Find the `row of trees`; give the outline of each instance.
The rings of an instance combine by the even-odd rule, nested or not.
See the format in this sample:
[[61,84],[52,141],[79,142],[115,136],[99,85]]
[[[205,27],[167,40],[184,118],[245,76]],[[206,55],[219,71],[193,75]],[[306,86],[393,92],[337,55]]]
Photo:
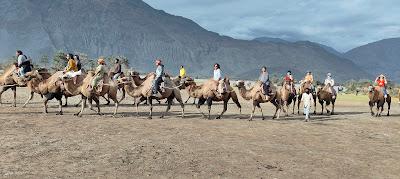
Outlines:
[[[63,70],[67,64],[66,56],[66,52],[60,50],[56,52],[53,56],[54,57],[49,57],[48,55],[44,55],[38,59],[37,60],[33,59],[33,65],[36,67],[40,67],[50,69],[56,71]],[[90,58],[87,54],[79,52],[75,52],[74,55],[78,55],[82,64],[84,69],[89,70],[93,70],[97,65],[97,59]],[[98,58],[103,58],[105,59],[107,64],[110,65],[114,64],[114,61],[117,57],[120,61],[120,62],[125,69],[129,69],[129,61],[127,57],[123,56],[104,56]],[[17,62],[17,57],[13,56],[6,60],[0,67],[3,69],[11,65],[12,64]]]

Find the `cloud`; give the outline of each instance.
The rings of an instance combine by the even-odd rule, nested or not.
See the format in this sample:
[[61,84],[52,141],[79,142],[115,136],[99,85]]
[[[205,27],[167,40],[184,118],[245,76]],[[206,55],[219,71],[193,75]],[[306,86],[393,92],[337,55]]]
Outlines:
[[308,40],[313,41],[331,46],[341,51],[346,51],[357,46],[386,38],[395,37],[400,37],[400,2],[397,0],[384,0],[380,1],[370,0],[354,0],[350,1],[346,0],[325,1],[317,0],[267,0],[196,0],[145,0],[145,2],[157,9],[162,9],[169,13],[186,17],[193,20],[205,28],[220,34],[242,39],[252,39],[258,37],[265,36],[283,38],[287,40]]

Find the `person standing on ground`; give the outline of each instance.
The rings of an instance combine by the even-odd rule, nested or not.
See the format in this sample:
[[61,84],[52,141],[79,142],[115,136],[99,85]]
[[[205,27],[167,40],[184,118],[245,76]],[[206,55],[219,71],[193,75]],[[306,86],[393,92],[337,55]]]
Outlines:
[[306,87],[304,94],[303,92],[302,97],[301,101],[302,101],[304,105],[305,121],[306,122],[308,122],[310,117],[309,116],[310,111],[313,100],[313,95],[311,94],[309,89],[307,88]]

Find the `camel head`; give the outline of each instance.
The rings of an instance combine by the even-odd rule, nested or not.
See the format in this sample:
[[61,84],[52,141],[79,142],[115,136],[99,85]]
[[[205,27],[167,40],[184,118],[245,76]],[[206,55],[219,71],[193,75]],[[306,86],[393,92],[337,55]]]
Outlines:
[[33,79],[37,79],[41,81],[42,79],[43,81],[43,77],[38,70],[32,70],[34,71],[27,72],[25,75],[25,80],[28,81],[32,80]]
[[241,80],[239,80],[239,82],[238,80],[234,86],[240,88],[244,88],[245,86],[245,82]]
[[128,71],[128,76],[138,76],[141,74],[139,72],[135,71],[130,71],[129,73]]

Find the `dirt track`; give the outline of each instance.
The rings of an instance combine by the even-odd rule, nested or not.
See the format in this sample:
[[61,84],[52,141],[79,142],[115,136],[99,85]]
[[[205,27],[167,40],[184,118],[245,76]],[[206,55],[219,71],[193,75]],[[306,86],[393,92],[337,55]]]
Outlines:
[[[113,106],[108,107],[102,106],[105,116],[98,116],[88,109],[82,119],[71,115],[79,109],[74,107],[65,108],[65,114],[59,117],[53,113],[57,110],[55,101],[51,103],[48,116],[43,114],[41,100],[37,95],[27,108],[20,108],[27,97],[27,92],[23,89],[18,89],[18,108],[9,107],[11,92],[4,93],[3,102],[7,102],[0,109],[0,177],[21,178],[80,178],[84,177],[115,178],[149,177],[153,178],[189,178],[193,177],[208,178],[377,178],[400,178],[400,107],[395,99],[393,103],[391,117],[372,118],[367,103],[362,97],[357,100],[339,100],[336,108],[337,116],[313,116],[312,122],[304,123],[301,116],[296,115],[278,120],[271,120],[272,105],[266,104],[262,105],[269,119],[263,122],[258,118],[252,122],[246,121],[250,108],[249,103],[240,98],[244,115],[238,115],[234,104],[229,105],[227,115],[221,120],[203,120],[193,105],[186,105],[186,119],[177,118],[181,109],[177,106],[172,107],[172,114],[163,119],[146,120],[147,106],[140,107],[142,117],[136,119],[131,98],[127,98],[122,104],[117,119],[110,116]],[[213,114],[220,112],[222,105],[214,104]],[[156,117],[165,107],[155,107]]]

